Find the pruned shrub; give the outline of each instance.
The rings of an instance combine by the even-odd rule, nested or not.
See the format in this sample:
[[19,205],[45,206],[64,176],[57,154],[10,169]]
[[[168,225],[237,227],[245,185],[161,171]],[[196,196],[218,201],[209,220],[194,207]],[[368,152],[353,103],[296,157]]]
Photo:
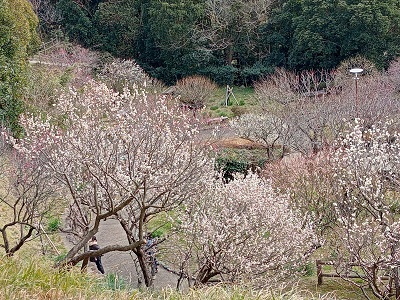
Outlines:
[[247,113],[247,109],[245,107],[241,106],[235,106],[231,108],[231,110],[234,115],[235,116],[239,116],[243,115]]
[[217,88],[216,84],[206,77],[202,76],[191,76],[182,79],[177,82],[176,87],[176,91],[179,96],[180,94],[180,100],[183,104],[188,106],[193,109],[198,109],[204,107],[205,103],[209,100],[213,93]]

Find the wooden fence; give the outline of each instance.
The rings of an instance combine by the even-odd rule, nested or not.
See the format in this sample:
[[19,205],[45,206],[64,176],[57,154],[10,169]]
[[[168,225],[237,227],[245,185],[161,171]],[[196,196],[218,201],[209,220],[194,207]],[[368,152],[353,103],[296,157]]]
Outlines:
[[[358,264],[352,263],[347,264],[348,267],[350,267],[347,272],[343,274],[333,273],[324,273],[322,269],[322,266],[327,265],[334,265],[334,263],[329,261],[316,260],[318,284],[319,285],[323,284],[323,277],[334,278],[334,277],[339,278],[353,278],[366,279],[366,277],[362,275],[355,274],[353,271],[353,275],[351,269],[351,268],[359,266]],[[388,276],[379,276],[379,279],[384,280],[388,280],[391,278]]]
[[[359,278],[363,279],[363,276],[351,274],[350,270],[346,273],[340,275],[336,273],[324,273],[322,269],[323,265],[329,265],[333,266],[335,264],[332,262],[328,261],[316,260],[317,275],[318,281],[318,285],[322,285],[323,283],[323,277],[334,278],[334,277],[339,278]],[[359,266],[357,264],[348,264],[349,267]]]
[[[323,265],[329,265],[333,266],[335,263],[328,261],[316,260],[317,274],[318,285],[322,285],[324,277],[332,278],[336,277],[337,278],[341,278],[345,279],[349,278],[360,279],[368,281],[367,277],[361,274],[357,274],[353,269],[353,267],[360,267],[360,265],[355,263],[351,263],[347,264],[348,269],[343,273],[339,275],[338,273],[323,273]],[[399,270],[399,266],[393,269],[393,276],[383,275],[381,276],[373,275],[375,282],[383,283],[385,281],[387,286],[386,287],[388,290],[388,296],[390,300],[392,296],[395,296],[395,299],[400,300],[400,291]]]

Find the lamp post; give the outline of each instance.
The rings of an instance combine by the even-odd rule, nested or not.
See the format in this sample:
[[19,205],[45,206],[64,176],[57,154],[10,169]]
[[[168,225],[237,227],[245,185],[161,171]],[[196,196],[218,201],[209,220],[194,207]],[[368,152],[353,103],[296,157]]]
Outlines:
[[353,78],[355,81],[355,95],[356,99],[355,103],[356,109],[356,117],[358,117],[358,83],[357,83],[359,78],[358,75],[359,73],[360,75],[363,71],[363,69],[361,68],[352,68],[351,70],[350,68],[350,73],[355,74],[355,77]]

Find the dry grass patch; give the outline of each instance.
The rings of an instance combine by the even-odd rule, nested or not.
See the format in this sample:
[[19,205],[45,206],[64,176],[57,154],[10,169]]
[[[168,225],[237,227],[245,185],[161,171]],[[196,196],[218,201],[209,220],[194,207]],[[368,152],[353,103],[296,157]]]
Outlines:
[[315,296],[308,292],[304,297],[294,289],[284,293],[280,292],[273,292],[265,290],[252,290],[244,287],[219,285],[207,287],[186,292],[178,292],[172,289],[165,289],[158,291],[151,290],[125,289],[115,289],[109,284],[109,280],[105,277],[97,278],[81,272],[76,268],[64,272],[53,268],[51,262],[39,256],[33,256],[29,258],[15,256],[14,258],[4,258],[0,259],[0,299],[15,300],[51,300],[56,299],[93,300],[97,299],[106,300],[126,300],[130,299],[145,300],[169,300],[232,300],[237,299],[256,300],[296,300],[337,299],[330,296]]

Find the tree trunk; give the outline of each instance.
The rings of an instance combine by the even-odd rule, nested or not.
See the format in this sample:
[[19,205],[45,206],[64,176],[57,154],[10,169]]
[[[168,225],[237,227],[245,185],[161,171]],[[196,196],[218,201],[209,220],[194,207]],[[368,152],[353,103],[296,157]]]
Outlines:
[[87,270],[88,263],[89,261],[89,257],[88,257],[84,259],[82,263],[81,270],[82,272],[86,272]]
[[394,274],[395,292],[396,300],[400,300],[400,292],[399,275],[399,267],[395,267],[393,270]]
[[149,271],[147,267],[146,257],[142,249],[141,248],[137,248],[137,252],[136,250],[135,253],[137,256],[140,267],[142,271],[143,276],[146,287],[151,287],[153,284],[153,279],[150,275]]
[[226,65],[230,66],[232,65],[233,55],[233,45],[231,44],[224,49]]
[[213,277],[219,274],[219,272],[213,271],[211,266],[207,265],[203,265],[198,274],[195,281],[195,286],[199,286],[200,285],[205,284]]

